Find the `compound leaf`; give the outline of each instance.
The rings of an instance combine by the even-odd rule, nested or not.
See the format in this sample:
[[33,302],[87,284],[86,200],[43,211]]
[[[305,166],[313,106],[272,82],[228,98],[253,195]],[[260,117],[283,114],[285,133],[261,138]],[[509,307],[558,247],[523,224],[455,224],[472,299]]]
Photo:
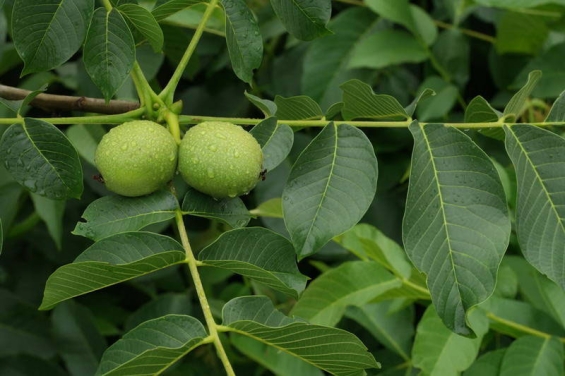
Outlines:
[[92,15],[94,7],[94,0],[19,0],[14,3],[12,19],[13,23],[12,27],[14,43],[17,51],[24,62],[23,75],[36,72],[46,71],[59,66],[68,60],[78,51],[85,37]]
[[217,240],[199,253],[198,258],[206,265],[213,266],[229,270],[255,280],[295,298],[304,290],[308,278],[300,273],[296,264],[296,256],[292,244],[284,237],[268,229],[259,227],[253,227],[234,230],[223,233]]
[[120,13],[115,8],[108,12],[103,8],[98,8],[94,13],[85,41],[83,58],[86,70],[94,83],[101,91],[108,102],[125,81],[134,65],[135,57],[135,43],[131,32],[126,22]]
[[51,124],[41,120],[26,117],[22,123],[13,124],[4,133],[0,142],[0,157],[4,162],[5,167],[16,181],[34,193],[52,199],[59,200],[67,198],[80,198],[83,189],[82,168],[78,154],[70,142],[58,128]]
[[345,124],[336,126],[332,121],[320,132],[301,154],[292,169],[283,193],[283,214],[286,226],[291,236],[293,244],[300,259],[314,253],[332,238],[354,226],[362,217],[369,207],[375,194],[378,172],[377,162],[372,145],[363,132],[356,128]]
[[519,244],[526,260],[560,286],[565,289],[565,207],[564,203],[565,193],[565,139],[545,130],[527,124],[519,124],[509,127],[505,125],[504,130],[506,134],[506,149],[515,167],[517,182],[516,227]]
[[503,187],[496,169],[487,155],[467,136],[459,130],[439,124],[429,124],[422,126],[415,122],[410,126],[415,142],[412,158],[412,167],[403,226],[403,240],[407,254],[418,269],[427,274],[427,283],[436,309],[446,326],[458,334],[473,335],[466,323],[466,314],[469,309],[487,299],[494,291],[498,267],[509,241],[510,223]]
[[222,330],[234,332],[254,339],[307,362],[334,375],[340,376],[359,375],[364,369],[380,367],[361,341],[351,333],[338,329],[309,324],[285,316],[275,309],[269,298],[258,296],[250,296],[233,299],[223,307],[223,323]]
[[102,358],[95,376],[140,375],[153,375],[160,374],[189,352],[202,344],[208,335],[202,324],[195,318],[184,315],[167,315],[159,318],[144,322],[126,334],[119,340],[107,349]]
[[46,284],[43,301],[39,310],[49,310],[62,301],[160,270],[173,265],[185,262],[186,256],[182,246],[170,237],[148,232],[129,232],[115,235],[101,240],[89,247],[71,263],[58,268],[49,278]]
[[96,241],[108,236],[123,232],[134,231],[139,230],[151,224],[165,221],[175,217],[175,212],[178,208],[178,202],[174,196],[169,192],[165,190],[161,190],[147,196],[137,197],[132,198],[120,196],[106,196],[93,201],[87,208],[82,216],[87,222],[78,222],[72,234],[83,236]]

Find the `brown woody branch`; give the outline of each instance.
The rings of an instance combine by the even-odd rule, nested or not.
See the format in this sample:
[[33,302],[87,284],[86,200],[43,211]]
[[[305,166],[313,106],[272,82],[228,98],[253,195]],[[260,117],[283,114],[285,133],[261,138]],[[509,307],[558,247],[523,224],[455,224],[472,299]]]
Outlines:
[[[75,111],[90,112],[102,114],[119,114],[131,111],[140,107],[140,103],[121,100],[112,100],[107,103],[103,99],[95,98],[59,95],[40,93],[31,101],[30,105],[40,108],[47,111]],[[0,84],[0,97],[9,100],[23,100],[31,91],[26,90]]]

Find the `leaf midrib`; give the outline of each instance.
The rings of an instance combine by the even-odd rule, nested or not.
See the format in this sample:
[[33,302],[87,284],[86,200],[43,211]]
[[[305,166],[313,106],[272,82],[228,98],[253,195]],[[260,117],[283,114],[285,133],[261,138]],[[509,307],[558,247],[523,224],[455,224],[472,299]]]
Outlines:
[[448,249],[449,258],[452,266],[452,273],[455,279],[455,283],[457,287],[459,301],[462,302],[460,284],[458,280],[457,275],[455,268],[455,263],[453,257],[453,251],[447,225],[447,221],[441,186],[439,182],[439,178],[438,171],[436,167],[433,151],[431,146],[427,135],[425,131],[424,126],[418,125],[421,130],[422,135],[427,147],[430,157],[430,161],[432,165],[434,177],[438,191],[438,194],[440,210],[442,214],[443,222],[442,226],[444,230],[446,237]]
[[522,143],[512,129],[512,127],[506,126],[514,137],[516,143],[522,152],[526,160],[533,171],[542,188],[542,190],[545,194],[555,216],[560,226],[562,233],[565,233],[565,224],[563,223],[549,192],[543,180],[539,174],[535,164],[534,164],[526,150],[523,146]]

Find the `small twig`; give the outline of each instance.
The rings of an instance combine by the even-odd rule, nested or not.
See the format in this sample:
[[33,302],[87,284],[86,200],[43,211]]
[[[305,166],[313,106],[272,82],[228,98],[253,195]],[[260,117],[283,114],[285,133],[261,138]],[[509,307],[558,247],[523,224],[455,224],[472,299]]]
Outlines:
[[[139,108],[140,104],[137,102],[118,100],[112,100],[107,103],[103,99],[95,98],[49,94],[41,93],[31,101],[30,105],[49,111],[57,110],[70,111],[78,111],[105,114],[119,114],[128,112]],[[0,97],[9,100],[23,100],[30,92],[30,91],[0,84]]]

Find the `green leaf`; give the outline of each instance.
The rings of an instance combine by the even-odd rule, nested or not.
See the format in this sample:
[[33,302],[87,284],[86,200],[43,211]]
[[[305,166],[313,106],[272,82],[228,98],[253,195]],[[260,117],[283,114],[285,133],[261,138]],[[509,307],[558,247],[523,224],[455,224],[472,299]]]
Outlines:
[[3,288],[0,288],[0,326],[0,356],[3,363],[6,356],[23,354],[27,354],[46,359],[53,358],[56,354],[56,349],[54,344],[49,321],[42,313],[37,311],[37,307],[21,300],[21,297]]
[[34,206],[36,212],[45,223],[51,237],[60,251],[62,246],[63,228],[63,217],[65,209],[65,201],[61,200],[52,200],[32,193],[31,196]]
[[448,29],[440,33],[438,38],[434,45],[432,50],[437,62],[452,81],[456,83],[459,87],[464,88],[469,79],[470,61],[470,52],[471,50],[468,37],[456,29]]
[[[464,122],[469,123],[496,122],[504,115],[492,107],[482,96],[477,96],[469,103],[465,111],[465,115]],[[482,128],[478,131],[485,136],[499,140],[504,140],[504,130],[500,127],[494,127],[490,128]]]
[[339,376],[360,375],[363,369],[380,367],[364,345],[357,337],[343,330],[308,324],[285,316],[274,308],[272,302],[266,297],[250,296],[236,298],[227,303],[223,309],[223,323],[222,330],[231,331],[254,339],[307,362],[329,373]]
[[373,226],[368,224],[358,224],[347,232],[342,235],[338,241],[338,243],[355,254],[362,259],[370,259],[376,261],[394,274],[406,279],[410,278],[413,268],[404,251],[396,242],[385,235],[379,230]]
[[26,110],[26,108],[33,100],[38,95],[46,91],[47,87],[47,83],[40,88],[41,89],[34,90],[27,94],[25,98],[21,101],[21,105],[19,109],[18,110],[18,115],[23,116],[23,111],[21,110]]
[[410,351],[412,344],[414,333],[414,314],[412,309],[404,309],[400,311],[390,312],[394,301],[390,300],[385,302],[360,306],[349,306],[346,312],[346,316],[356,321],[368,331],[385,347],[401,356],[406,361],[410,361]]
[[399,30],[381,30],[360,41],[355,47],[349,62],[348,68],[366,68],[379,69],[393,65],[397,65],[405,63],[418,63],[428,59],[428,52],[413,36],[406,32]]
[[385,0],[365,0],[365,2],[369,8],[384,18],[399,24],[405,27],[414,34],[417,35],[417,27],[411,12],[410,7],[409,0],[397,0],[392,2]]
[[82,181],[82,169],[78,154],[69,141],[60,130],[51,124],[41,120],[29,118],[25,118],[23,123],[14,124],[5,131],[0,142],[0,159],[4,161],[4,165],[16,181],[32,192],[51,199],[77,198],[81,196],[83,188]]
[[18,356],[3,357],[0,366],[0,374],[8,376],[22,376],[31,375],[54,376],[68,376],[68,372],[64,371],[56,364],[52,361],[45,360],[32,355],[16,355]]
[[344,263],[339,266],[324,273],[311,282],[298,301],[291,312],[292,315],[308,320],[310,323],[327,326],[335,326],[340,320],[344,314],[347,306],[362,306],[387,291],[401,286],[402,282],[378,264],[370,261],[354,261]]
[[94,13],[85,41],[83,60],[87,72],[96,86],[101,90],[106,101],[110,100],[127,78],[135,62],[135,45],[133,37],[126,22],[116,8],[109,12],[102,8],[98,8]]
[[334,103],[341,101],[342,92],[338,86],[351,78],[368,78],[367,74],[358,70],[348,70],[348,63],[356,44],[365,39],[377,22],[376,15],[365,8],[359,7],[353,7],[338,14],[329,24],[330,28],[335,34],[313,41],[310,45],[304,59],[302,81],[302,92],[317,101],[324,110]]
[[95,166],[94,155],[99,142],[106,133],[105,129],[101,125],[89,124],[88,125],[82,124],[76,124],[69,127],[66,131],[66,135],[81,157],[83,158],[93,166]]
[[563,348],[563,344],[556,337],[544,338],[529,336],[524,336],[511,343],[506,352],[502,361],[500,372],[501,376],[531,375],[532,376],[538,375],[557,376],[563,375],[565,371],[564,366],[565,360]]
[[195,318],[183,315],[169,315],[145,322],[129,332],[107,349],[100,362],[100,366],[96,374],[97,376],[132,375],[155,375],[161,373],[195,348],[203,344],[205,339],[208,335],[202,324]]
[[269,171],[271,171],[284,161],[290,152],[294,141],[294,133],[291,127],[285,124],[278,123],[277,118],[271,117],[253,127],[250,132],[257,140],[262,147],[263,155],[263,168]]
[[562,248],[565,243],[565,208],[563,201],[565,190],[565,139],[545,130],[529,125],[518,124],[510,127],[505,126],[506,140],[506,149],[515,167],[517,183],[516,228],[519,244],[527,261],[563,288],[565,288],[565,255]]
[[276,104],[272,101],[260,98],[249,93],[246,90],[244,93],[248,100],[259,109],[262,111],[266,118],[274,117],[277,112],[277,108]]
[[292,244],[284,237],[270,230],[260,227],[253,227],[234,230],[223,233],[218,239],[199,253],[198,258],[205,265],[222,268],[255,280],[287,295],[297,298],[304,289],[308,278],[300,273],[296,264],[296,256]]
[[87,208],[82,216],[87,222],[78,222],[72,233],[78,235],[86,237],[96,241],[108,236],[123,232],[139,230],[151,224],[165,221],[174,218],[175,212],[178,208],[178,200],[168,191],[162,190],[146,196],[132,198],[120,196],[109,196],[103,197],[92,202]]
[[490,328],[497,332],[508,335],[515,338],[519,338],[529,334],[522,329],[527,327],[540,332],[560,336],[565,336],[565,330],[546,313],[533,307],[528,303],[511,299],[505,299],[493,295],[478,307],[485,312],[490,320]]
[[505,260],[515,272],[518,279],[520,292],[524,299],[529,302],[535,307],[551,315],[555,321],[565,328],[565,291],[556,284],[541,274],[521,257],[515,256],[507,256]]
[[[529,73],[527,83],[514,95],[506,106],[504,110],[503,115],[513,115],[516,120],[523,112],[528,98],[542,75],[541,71],[533,71]],[[509,122],[513,122],[510,119]]]
[[254,16],[243,0],[221,0],[225,11],[226,19],[225,33],[229,54],[233,69],[238,78],[247,83],[251,84],[253,79],[253,70],[259,67],[261,64],[263,52],[263,43],[259,27]]
[[304,95],[286,98],[278,95],[275,98],[275,103],[278,108],[276,117],[282,121],[287,120],[315,120],[323,118],[323,113],[319,105],[311,98]]
[[439,124],[429,124],[422,126],[414,121],[409,128],[415,140],[405,216],[403,222],[403,240],[407,254],[418,269],[427,274],[427,284],[439,315],[448,328],[459,334],[473,335],[466,323],[466,314],[469,309],[487,299],[495,289],[496,273],[509,241],[511,227],[503,188],[498,173],[488,156],[467,136],[459,130]]
[[183,214],[188,214],[201,217],[218,220],[227,224],[234,228],[244,227],[249,223],[251,216],[244,203],[239,197],[231,198],[215,199],[210,196],[197,191],[189,187],[184,197],[182,207]]
[[430,76],[422,82],[418,91],[430,89],[437,94],[433,96],[421,101],[416,110],[418,120],[423,121],[430,121],[444,118],[451,111],[457,100],[458,90],[456,86],[448,83],[441,78],[436,76]]
[[431,97],[435,96],[436,94],[434,90],[428,88],[422,89],[419,93],[412,102],[411,104],[404,108],[408,116],[411,117],[413,116],[416,109],[420,101],[424,100]]
[[295,0],[291,1],[285,0],[271,0],[270,2],[276,14],[290,34],[299,39],[307,41],[332,33],[325,27],[331,16],[332,7],[331,0]]
[[21,75],[49,70],[59,66],[73,56],[81,46],[91,19],[94,7],[94,0],[44,0],[39,2],[35,0],[19,0],[14,3],[12,18],[12,34],[17,52],[24,62],[24,68]]
[[159,295],[153,300],[142,306],[128,317],[125,323],[124,328],[125,331],[129,331],[146,321],[158,318],[170,314],[189,315],[192,310],[192,306],[191,297],[185,292],[181,293],[168,293]]
[[154,15],[155,20],[159,22],[180,11],[191,6],[201,3],[208,3],[210,0],[171,0],[164,2],[162,1],[157,3],[155,8],[150,12]]
[[549,31],[543,16],[518,12],[507,11],[503,12],[497,24],[497,29],[495,47],[499,54],[529,54],[533,55],[539,52],[542,48],[548,36]]
[[471,365],[477,356],[483,335],[488,331],[488,322],[480,310],[473,310],[469,316],[470,321],[473,331],[477,334],[477,338],[465,338],[450,331],[442,324],[442,320],[438,316],[433,306],[429,306],[423,316],[418,325],[413,347],[412,352],[412,359],[414,366],[422,370],[424,374],[451,375],[457,375]]
[[507,348],[503,348],[497,350],[491,351],[486,353],[481,356],[473,363],[471,367],[466,370],[463,375],[466,376],[500,376],[500,367]]
[[343,83],[340,87],[343,91],[343,102],[342,115],[345,120],[351,120],[360,118],[382,120],[405,120],[409,118],[408,114],[393,96],[375,94],[372,89],[371,86],[359,80],[355,79]]
[[3,230],[2,221],[0,217],[0,255],[2,254],[3,242]]
[[49,310],[62,301],[157,271],[173,265],[185,262],[186,256],[182,246],[170,237],[146,232],[130,232],[119,234],[100,240],[88,248],[71,263],[58,268],[47,280],[42,304],[39,310]]
[[300,259],[314,253],[332,238],[346,231],[360,220],[369,207],[375,194],[378,172],[377,162],[372,145],[363,132],[356,128],[345,124],[337,126],[332,121],[312,141],[300,155],[293,167],[283,192],[283,212],[285,223],[299,258]]
[[323,376],[323,372],[317,368],[299,358],[294,357],[286,352],[282,352],[275,348],[246,336],[240,335],[233,333],[230,337],[232,345],[238,350],[264,367],[268,369],[278,376],[294,376],[298,375],[317,376]]
[[162,50],[164,41],[163,32],[151,12],[141,6],[134,4],[123,4],[117,8],[120,13],[133,24],[136,28],[147,40],[156,53]]
[[502,115],[502,114],[493,108],[483,97],[479,95],[471,100],[467,107],[465,111],[464,123],[476,123],[493,122],[497,122]]
[[95,325],[94,318],[90,311],[86,308],[77,304],[72,301],[68,301],[54,308],[52,316],[53,333],[57,346],[58,353],[60,354],[71,374],[76,376],[87,375],[93,375],[98,367],[99,360],[107,346],[104,338],[98,331]]
[[555,101],[552,106],[544,122],[561,122],[565,121],[565,91],[563,91]]
[[256,208],[250,211],[251,214],[257,216],[262,217],[279,218],[283,218],[282,211],[282,198],[278,197],[266,201],[262,203]]
[[516,77],[509,87],[512,89],[519,89],[527,79],[530,72],[537,70],[543,72],[543,77],[540,78],[535,88],[532,92],[532,96],[539,98],[555,98],[559,96],[565,86],[565,72],[562,68],[562,58],[565,51],[565,43],[559,43],[549,48],[531,59],[528,63]]

